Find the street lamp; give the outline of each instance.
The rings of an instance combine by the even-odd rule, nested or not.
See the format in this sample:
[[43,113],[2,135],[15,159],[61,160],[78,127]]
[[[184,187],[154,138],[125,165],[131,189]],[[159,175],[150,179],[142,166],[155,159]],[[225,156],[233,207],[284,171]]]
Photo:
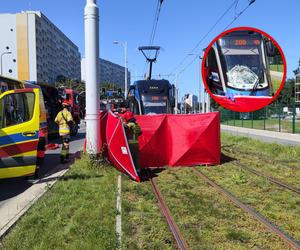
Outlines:
[[6,51],[8,52],[3,52],[1,55],[1,60],[0,58],[1,62],[1,76],[3,73],[3,56],[8,54],[12,54],[12,52]]
[[122,45],[124,49],[125,65],[125,89],[124,93],[125,97],[125,101],[127,98],[127,90],[128,86],[127,77],[128,79],[127,72],[127,42],[114,41],[113,43],[116,44],[120,44]]

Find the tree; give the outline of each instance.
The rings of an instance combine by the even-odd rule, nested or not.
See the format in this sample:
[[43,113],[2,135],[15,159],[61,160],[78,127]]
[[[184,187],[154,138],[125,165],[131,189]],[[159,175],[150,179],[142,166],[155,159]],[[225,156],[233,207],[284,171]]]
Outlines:
[[283,88],[277,100],[277,102],[283,105],[285,105],[290,106],[293,102],[294,97],[294,93],[295,79],[291,78],[292,79],[287,79]]

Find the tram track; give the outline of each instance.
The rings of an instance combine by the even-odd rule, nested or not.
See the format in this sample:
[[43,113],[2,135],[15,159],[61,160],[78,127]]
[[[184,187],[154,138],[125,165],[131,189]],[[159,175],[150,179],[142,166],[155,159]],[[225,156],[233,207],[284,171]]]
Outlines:
[[232,164],[239,167],[242,169],[252,173],[258,176],[262,177],[266,179],[272,183],[280,187],[287,189],[296,193],[300,195],[300,190],[294,187],[279,180],[273,177],[268,176],[261,172],[251,168],[240,162],[236,163],[234,163]]
[[281,181],[277,179],[262,172],[249,167],[245,164],[240,161],[241,160],[236,159],[236,160],[232,162],[232,164],[240,168],[258,176],[262,177],[266,179],[272,183],[282,188],[288,189],[289,190],[300,195],[300,191],[299,189]]
[[[243,152],[243,151],[236,148],[235,147],[235,152],[239,154],[248,159],[250,159],[249,155],[250,156],[252,157],[251,160],[254,156],[257,160],[263,160],[265,163],[273,165],[282,165],[282,164],[286,166],[291,169],[296,170],[300,170],[300,166],[291,166],[286,164],[291,163],[283,160],[271,160],[264,155],[260,153],[255,153],[257,154],[251,153],[251,154]],[[229,150],[228,147],[232,146],[230,145],[223,145],[221,150],[231,154],[233,153],[232,150]]]
[[187,244],[174,219],[173,218],[171,213],[166,203],[164,198],[159,189],[154,178],[153,178],[151,170],[147,170],[147,176],[149,180],[154,194],[158,202],[158,205],[160,210],[162,214],[165,218],[171,232],[176,242],[179,249],[181,250],[185,250],[189,249]]
[[276,234],[277,235],[285,242],[291,247],[295,249],[300,249],[300,242],[299,242],[291,236],[287,234],[287,233],[283,231],[277,226],[270,221],[261,214],[257,212],[254,208],[245,204],[241,201],[235,196],[231,193],[220,186],[217,183],[210,179],[210,178],[194,167],[193,170],[197,176],[204,180],[205,182],[217,190],[217,191],[228,199],[237,206],[239,207],[253,217],[259,222],[265,226],[268,230]]

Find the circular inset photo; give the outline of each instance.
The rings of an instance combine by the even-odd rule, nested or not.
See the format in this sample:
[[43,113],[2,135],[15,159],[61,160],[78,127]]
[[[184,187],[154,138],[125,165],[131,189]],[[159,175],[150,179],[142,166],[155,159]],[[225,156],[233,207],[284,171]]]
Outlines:
[[238,27],[226,31],[222,33],[211,42],[205,51],[202,63],[202,78],[207,91],[214,100],[220,105],[227,109],[238,112],[250,112],[258,110],[273,102],[278,96],[284,84],[286,77],[286,61],[282,50],[276,41],[268,34],[258,29],[249,27]]

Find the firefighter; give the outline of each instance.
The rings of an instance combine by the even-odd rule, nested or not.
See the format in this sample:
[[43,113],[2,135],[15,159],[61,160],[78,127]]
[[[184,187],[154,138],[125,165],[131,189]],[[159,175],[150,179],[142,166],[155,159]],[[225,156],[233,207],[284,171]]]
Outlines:
[[72,126],[74,121],[71,112],[68,110],[70,106],[69,102],[65,100],[62,104],[63,108],[63,110],[58,113],[55,119],[55,121],[59,126],[59,134],[62,139],[62,148],[60,157],[61,161],[61,163],[67,163],[69,160],[69,150],[70,134],[70,130]]
[[120,108],[119,111],[119,115],[123,121],[129,146],[134,163],[135,166],[138,173],[139,175],[140,173],[139,150],[139,145],[138,138],[141,134],[141,129],[134,116],[132,112],[128,111],[126,103],[122,103]]

